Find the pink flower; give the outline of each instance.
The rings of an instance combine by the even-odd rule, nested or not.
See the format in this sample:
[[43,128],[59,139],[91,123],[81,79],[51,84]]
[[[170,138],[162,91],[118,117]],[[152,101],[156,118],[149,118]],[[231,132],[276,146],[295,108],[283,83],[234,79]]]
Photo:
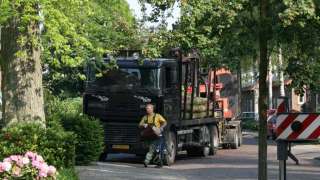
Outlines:
[[11,158],[6,158],[2,161],[5,162],[12,162]]
[[17,160],[16,163],[19,167],[23,167],[24,165],[23,161],[23,157],[21,156],[17,156]]
[[0,173],[4,172],[4,169],[3,164],[4,163],[0,162]]
[[16,155],[12,155],[11,157],[10,155],[10,159],[13,161],[17,162],[19,158],[20,157]]
[[48,176],[54,176],[56,173],[56,168],[53,166],[49,166],[48,169]]
[[29,164],[30,162],[29,158],[25,157],[22,158],[22,163],[25,165]]
[[2,165],[3,170],[7,172],[9,172],[11,170],[12,166],[13,165],[9,162],[3,162]]
[[41,163],[35,160],[33,161],[32,162],[32,166],[38,169],[40,169]]
[[40,169],[39,174],[40,177],[47,177],[48,176],[48,172],[49,168],[47,164],[45,163],[44,163],[40,165]]
[[49,166],[45,163],[44,163],[40,165],[40,171],[42,171],[47,173],[49,169]]
[[31,159],[35,159],[36,154],[30,151],[28,151],[25,155],[25,157],[27,157]]
[[39,173],[39,177],[47,177],[47,173],[45,172],[40,171]]
[[36,155],[35,159],[40,162],[43,163],[44,161],[43,157],[39,155]]
[[[46,179],[48,178],[46,177],[51,177],[55,178],[55,176],[57,172],[56,168],[54,166],[50,166],[44,161],[43,157],[35,153],[29,151],[23,156],[17,155],[13,155],[7,158],[2,162],[0,162],[0,174],[5,172],[5,173],[11,177],[18,177],[23,178],[31,173],[37,172],[38,174],[36,178],[37,180]],[[27,170],[29,171],[25,171],[25,167]],[[5,179],[3,180],[7,180],[9,179]]]

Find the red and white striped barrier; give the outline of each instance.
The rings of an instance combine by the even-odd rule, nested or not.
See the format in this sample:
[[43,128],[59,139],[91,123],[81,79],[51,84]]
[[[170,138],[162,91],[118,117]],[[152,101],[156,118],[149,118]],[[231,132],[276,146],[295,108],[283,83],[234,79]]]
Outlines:
[[277,118],[276,129],[277,139],[284,140],[288,140],[292,141],[297,140],[312,140],[319,139],[320,137],[320,114],[312,113],[305,114],[301,113],[286,113],[282,114],[278,114]]
[[278,98],[277,101],[277,109],[276,113],[283,113],[287,111],[286,102],[286,98]]
[[288,99],[284,97],[280,97],[278,100],[277,114],[276,127],[276,135],[278,140],[286,140],[290,141],[301,140],[315,140],[320,138],[320,114],[318,113],[288,113],[288,105],[287,103]]

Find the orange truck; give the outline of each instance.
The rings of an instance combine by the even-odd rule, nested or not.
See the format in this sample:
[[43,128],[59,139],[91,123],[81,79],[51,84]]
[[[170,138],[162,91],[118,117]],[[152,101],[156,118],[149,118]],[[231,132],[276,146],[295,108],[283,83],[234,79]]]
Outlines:
[[[225,68],[222,68],[215,71],[213,71],[208,74],[211,74],[211,82],[210,84],[207,80],[199,85],[199,92],[201,96],[207,96],[205,95],[209,86],[211,86],[210,91],[213,102],[214,100],[217,104],[217,108],[222,109],[223,109],[223,114],[224,118],[231,119],[235,117],[237,113],[238,97],[237,81],[237,77],[233,74],[232,75],[231,71]],[[188,89],[188,93],[192,93],[192,89],[190,86]]]

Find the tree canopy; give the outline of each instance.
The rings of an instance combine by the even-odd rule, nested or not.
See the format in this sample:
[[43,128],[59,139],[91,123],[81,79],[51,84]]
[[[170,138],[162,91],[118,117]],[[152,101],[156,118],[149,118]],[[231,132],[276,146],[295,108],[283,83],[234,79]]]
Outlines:
[[[93,58],[99,59],[104,54],[117,50],[124,49],[139,48],[139,40],[137,23],[126,1],[124,0],[95,0],[93,1],[79,1],[78,3],[66,5],[67,4],[56,4],[53,12],[48,11],[45,23],[45,30],[43,35],[44,45],[44,59],[46,67],[50,72],[45,77],[45,81],[50,89],[57,94],[64,92],[77,95],[84,85],[83,81],[85,78],[83,72],[84,66],[87,61]],[[75,11],[66,10],[71,8]]]
[[[258,60],[258,52],[259,6],[258,2],[248,0],[224,1],[215,0],[211,1],[183,0],[179,1],[169,0],[141,0],[142,3],[151,4],[154,9],[152,16],[156,16],[160,17],[160,12],[172,7],[175,2],[179,3],[181,10],[181,17],[173,30],[169,32],[170,39],[174,41],[174,45],[182,47],[185,50],[196,49],[200,52],[203,59],[212,66],[216,67],[223,66],[227,66],[232,69],[237,68],[237,64],[248,59]],[[264,23],[269,24],[269,28],[264,34],[269,41],[269,57],[273,57],[278,53],[280,46],[283,50],[284,59],[286,63],[285,72],[292,80],[292,88],[296,89],[296,93],[303,93],[306,88],[318,91],[320,77],[318,72],[320,63],[319,56],[319,40],[320,34],[319,29],[319,2],[312,0],[303,0],[299,1],[291,0],[270,0],[269,4],[268,17]],[[169,38],[164,38],[165,42]]]
[[[55,1],[47,0],[17,1],[3,0],[0,5],[0,26],[7,26],[7,19],[13,15],[19,6],[23,4],[26,10],[22,18],[27,22],[31,19],[36,19],[41,27],[41,31],[42,60],[43,68],[45,72],[44,79],[45,85],[55,93],[59,94],[63,92],[73,90],[70,94],[75,94],[82,89],[84,77],[83,71],[85,62],[92,58],[100,58],[105,53],[121,49],[140,49],[141,45],[139,37],[139,31],[137,22],[129,7],[128,3],[124,0],[95,0],[91,1],[85,0],[63,0]],[[28,6],[25,5],[34,5],[35,3],[38,7]],[[31,11],[40,12],[32,15]],[[21,28],[26,25],[20,24]]]

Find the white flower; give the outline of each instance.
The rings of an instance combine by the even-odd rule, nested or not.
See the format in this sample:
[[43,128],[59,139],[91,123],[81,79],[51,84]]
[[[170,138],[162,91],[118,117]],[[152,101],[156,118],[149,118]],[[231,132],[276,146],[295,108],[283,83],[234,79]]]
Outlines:
[[22,158],[22,163],[25,165],[30,163],[30,162],[29,158],[25,157]]
[[3,162],[2,164],[4,171],[9,172],[11,170],[12,166],[13,165],[9,162]]

